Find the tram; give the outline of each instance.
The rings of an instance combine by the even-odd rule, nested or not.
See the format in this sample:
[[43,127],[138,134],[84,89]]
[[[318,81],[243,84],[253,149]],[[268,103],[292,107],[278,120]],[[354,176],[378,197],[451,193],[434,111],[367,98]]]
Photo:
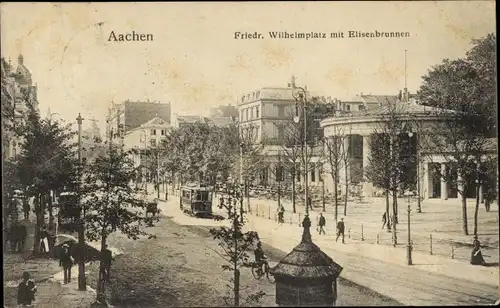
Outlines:
[[196,183],[192,183],[181,187],[180,196],[180,208],[186,213],[193,216],[198,217],[212,217],[212,206],[213,190],[210,188]]
[[79,220],[81,213],[81,209],[78,205],[78,196],[76,192],[70,191],[61,192],[58,199],[59,206],[59,210],[58,221],[59,228],[70,231],[76,231],[78,226]]

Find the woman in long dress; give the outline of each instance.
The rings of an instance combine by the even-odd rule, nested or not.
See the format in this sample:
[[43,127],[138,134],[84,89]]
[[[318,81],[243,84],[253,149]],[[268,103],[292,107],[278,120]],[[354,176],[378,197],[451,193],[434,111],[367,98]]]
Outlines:
[[486,265],[486,263],[483,257],[480,247],[480,243],[478,239],[476,238],[474,241],[473,245],[474,245],[473,249],[471,253],[471,257],[470,262],[472,265]]

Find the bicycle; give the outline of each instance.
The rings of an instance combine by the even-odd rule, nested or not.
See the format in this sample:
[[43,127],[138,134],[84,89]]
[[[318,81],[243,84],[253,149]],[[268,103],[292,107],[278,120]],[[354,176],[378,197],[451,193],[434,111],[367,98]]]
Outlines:
[[270,283],[274,284],[275,282],[274,276],[270,273],[270,267],[267,261],[264,264],[264,271],[262,271],[262,266],[258,263],[253,261],[252,266],[252,274],[255,279],[258,280],[263,276],[266,275],[267,278]]

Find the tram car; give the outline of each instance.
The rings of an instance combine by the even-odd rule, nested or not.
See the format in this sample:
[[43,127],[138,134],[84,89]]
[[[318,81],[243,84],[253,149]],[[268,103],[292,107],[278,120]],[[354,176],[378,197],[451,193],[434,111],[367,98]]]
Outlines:
[[187,214],[197,217],[212,217],[212,203],[213,193],[212,189],[203,185],[197,184],[189,184],[181,187],[180,196],[180,208]]
[[58,224],[61,229],[69,231],[76,231],[78,226],[78,221],[81,214],[81,209],[78,205],[78,197],[77,192],[67,191],[65,192],[61,192],[58,199],[59,207]]

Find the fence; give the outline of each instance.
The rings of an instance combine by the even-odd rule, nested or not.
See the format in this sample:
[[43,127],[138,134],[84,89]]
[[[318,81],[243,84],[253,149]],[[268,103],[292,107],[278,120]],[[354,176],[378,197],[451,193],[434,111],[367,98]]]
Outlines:
[[[452,259],[465,261],[469,261],[472,248],[472,243],[465,243],[441,238],[435,234],[430,233],[426,234],[416,234],[410,233],[410,239],[412,247],[412,251],[433,255],[442,256]],[[356,241],[371,244],[391,246],[401,248],[406,248],[408,244],[408,234],[406,230],[399,231],[396,226],[396,232],[383,229],[375,230],[372,225],[367,227],[362,223],[358,225],[350,225],[346,223],[345,235],[346,241]],[[251,205],[252,210],[251,215],[275,221],[278,224],[278,214],[275,207],[257,202]],[[300,227],[304,217],[304,213],[293,213],[285,211],[283,216],[284,224],[288,224]],[[494,259],[498,259],[498,247],[482,247],[483,254]],[[311,212],[310,217],[315,228],[318,224],[319,215],[315,212]],[[335,227],[330,225],[326,228],[327,236],[335,236],[336,232]],[[396,246],[394,243],[394,237],[396,237]]]

